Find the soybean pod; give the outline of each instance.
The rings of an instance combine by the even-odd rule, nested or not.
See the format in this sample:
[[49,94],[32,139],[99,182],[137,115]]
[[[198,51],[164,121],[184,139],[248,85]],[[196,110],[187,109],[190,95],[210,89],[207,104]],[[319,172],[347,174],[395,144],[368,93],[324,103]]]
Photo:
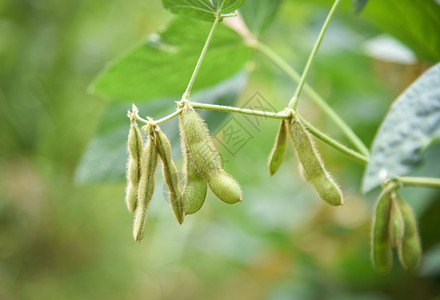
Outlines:
[[329,204],[335,206],[343,205],[343,198],[342,193],[338,186],[325,168],[319,153],[316,149],[307,130],[301,122],[296,116],[293,116],[289,127],[289,131],[300,162],[302,164],[306,180],[312,184],[320,197]]
[[400,251],[402,244],[404,233],[404,222],[399,203],[397,199],[398,195],[397,196],[397,191],[390,192],[391,204],[391,212],[390,231],[390,235],[391,239],[392,247]]
[[222,169],[221,162],[217,151],[214,146],[207,127],[203,120],[193,108],[189,102],[185,102],[179,120],[179,127],[183,146],[187,151],[187,159],[194,164],[198,174],[206,180],[210,188],[219,199],[230,204],[240,202],[242,198],[242,193],[241,188],[236,180]]
[[142,150],[142,135],[138,126],[135,119],[131,117],[131,121],[128,138],[128,147],[129,157],[127,165],[127,174],[126,172],[127,182],[126,197],[125,201],[128,210],[133,213],[135,210],[138,202],[137,193],[139,183],[140,173],[140,158]]
[[173,160],[172,159],[171,146],[169,141],[165,134],[162,132],[158,126],[154,126],[155,134],[155,143],[157,151],[162,162],[163,168],[163,175],[167,184],[169,192],[169,200],[174,213],[178,222],[182,224],[184,220],[183,202],[182,195],[179,185],[179,179],[177,169]]
[[402,242],[399,253],[399,258],[401,263],[404,268],[408,269],[412,269],[416,268],[419,263],[421,256],[422,251],[420,238],[418,232],[416,219],[413,212],[411,208],[407,203],[398,193],[396,197],[400,207],[404,224],[404,232]]
[[373,217],[371,235],[371,256],[373,265],[378,272],[385,273],[390,271],[392,264],[392,256],[390,232],[391,199],[389,196],[389,191],[390,187],[385,187],[377,199]]
[[146,220],[147,210],[153,194],[155,186],[155,175],[158,157],[155,142],[154,132],[150,130],[149,136],[142,152],[140,168],[141,172],[139,186],[137,191],[138,203],[136,210],[133,231],[134,239],[139,242],[143,237]]
[[286,147],[287,131],[286,126],[287,128],[287,121],[285,120],[281,120],[280,125],[273,148],[269,156],[268,164],[269,170],[269,172],[271,176],[275,174],[281,165],[283,161],[285,153]]
[[187,149],[186,151],[185,146],[182,142],[183,155],[185,160],[184,164],[186,171],[186,184],[184,189],[183,196],[184,210],[185,214],[193,214],[200,210],[204,203],[206,198],[207,190],[207,183],[204,178],[199,175],[195,166],[192,161],[189,161],[187,154]]

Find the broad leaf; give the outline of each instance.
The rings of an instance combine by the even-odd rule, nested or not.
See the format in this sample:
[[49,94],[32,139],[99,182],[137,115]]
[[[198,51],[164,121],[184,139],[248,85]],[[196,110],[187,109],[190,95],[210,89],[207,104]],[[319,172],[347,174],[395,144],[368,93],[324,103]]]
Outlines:
[[363,191],[367,192],[383,182],[387,179],[407,174],[420,164],[423,150],[434,141],[440,139],[440,64],[437,64],[425,73],[417,80],[395,101],[380,128],[373,143],[370,160],[364,175],[363,186]]
[[[94,92],[115,100],[128,101],[137,101],[168,96],[174,96],[183,94],[189,81],[211,27],[209,23],[192,19],[178,18],[171,23],[166,30],[159,35],[155,35],[146,42],[136,47],[127,54],[113,63],[96,79],[91,88]],[[243,68],[249,57],[250,52],[239,35],[222,24],[219,24],[195,83],[194,89],[206,88],[231,76]]]
[[[124,177],[127,158],[127,139],[129,124],[129,119],[126,117],[127,111],[132,106],[127,103],[112,103],[102,117],[97,134],[87,147],[76,170],[75,181],[79,184],[110,183],[122,181]],[[244,87],[247,81],[247,75],[244,71],[217,85],[193,94],[192,100],[197,102],[214,103],[224,105],[232,105],[234,101]],[[142,103],[137,103],[141,116],[145,117],[147,115],[158,119],[172,112],[176,107],[175,98],[164,98]],[[180,156],[177,117],[159,126],[166,132],[172,144],[173,155]],[[199,112],[206,121],[211,131],[214,131],[227,115],[226,113],[216,111],[200,110]]]
[[280,5],[282,2],[282,0],[247,0],[245,4],[241,7],[240,11],[246,24],[253,34],[258,36],[271,25],[275,18]]
[[208,0],[162,0],[162,3],[165,8],[178,15],[184,15],[190,17],[195,17],[199,18],[203,20],[213,21],[218,13],[224,14],[232,12],[239,8],[246,0],[216,0],[212,1]]
[[354,6],[354,10],[356,14],[360,14],[360,13],[364,8],[368,1],[369,0],[352,0],[353,6]]
[[[391,34],[414,51],[419,58],[436,63],[440,60],[440,5],[437,0],[387,0],[370,1],[364,8],[359,18],[371,24],[382,32],[386,32]],[[353,7],[350,2],[346,2],[342,1],[337,11],[344,10],[352,14]],[[313,2],[318,3],[324,6],[328,9],[330,4],[328,0],[312,0]],[[304,2],[310,2],[310,0],[306,1],[302,0]]]
[[184,0],[186,1],[178,0],[162,0],[162,5],[163,3],[164,8],[169,9],[173,13],[179,15],[185,15],[191,17],[197,17],[201,19],[210,21],[215,19],[216,13],[216,9],[211,1],[207,0]]
[[435,0],[388,0],[386,1],[375,1],[369,4],[365,9],[362,16],[372,21],[379,29],[389,32],[411,48],[420,58],[431,61],[436,62],[440,61],[440,6]]
[[224,14],[233,12],[239,8],[244,4],[246,0],[213,0],[213,2],[217,10]]

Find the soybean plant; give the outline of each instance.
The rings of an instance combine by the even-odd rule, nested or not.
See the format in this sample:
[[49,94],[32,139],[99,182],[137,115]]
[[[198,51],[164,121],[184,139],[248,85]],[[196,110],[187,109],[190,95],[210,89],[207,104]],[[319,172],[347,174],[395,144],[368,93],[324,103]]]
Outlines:
[[[326,167],[314,141],[316,137],[356,162],[368,166],[362,188],[365,193],[378,186],[382,186],[382,191],[377,199],[371,226],[371,259],[375,268],[384,274],[392,269],[392,250],[396,249],[401,265],[407,269],[416,269],[421,257],[422,249],[415,216],[411,208],[399,193],[405,186],[440,188],[440,180],[436,178],[424,178],[402,177],[408,173],[386,162],[390,155],[401,156],[401,163],[406,169],[408,162],[420,160],[419,153],[414,154],[416,146],[422,150],[428,140],[435,138],[436,128],[432,128],[421,117],[432,111],[438,111],[438,102],[428,100],[436,98],[432,94],[422,97],[420,93],[431,92],[427,87],[440,85],[440,64],[430,69],[396,100],[378,133],[372,148],[372,153],[350,127],[326,102],[322,97],[307,84],[307,77],[328,27],[341,0],[335,0],[324,23],[302,73],[298,73],[269,47],[264,44],[246,30],[239,30],[239,36],[246,46],[264,55],[297,83],[296,90],[284,109],[277,113],[195,102],[191,98],[191,92],[217,27],[224,19],[239,14],[235,12],[243,4],[244,0],[214,1],[194,1],[183,8],[173,0],[162,0],[164,7],[176,14],[212,21],[212,25],[189,82],[173,113],[160,119],[141,118],[136,105],[129,111],[130,125],[128,137],[128,150],[126,204],[129,211],[135,214],[133,233],[134,239],[139,242],[143,237],[149,204],[153,196],[157,163],[160,157],[163,169],[162,173],[169,191],[169,201],[178,223],[182,224],[186,215],[194,214],[203,208],[209,188],[218,199],[231,205],[247,199],[236,179],[223,168],[219,154],[213,143],[206,123],[195,109],[206,109],[251,115],[279,120],[280,124],[272,150],[268,156],[268,168],[271,176],[281,169],[289,138],[305,178],[313,187],[318,197],[333,206],[343,206],[344,200],[341,189]],[[303,118],[297,107],[303,90],[339,128],[353,145],[354,149],[349,148],[319,130]],[[179,129],[183,161],[183,171],[186,175],[185,184],[181,187],[176,166],[172,158],[171,143],[158,125],[177,117],[179,118]],[[403,131],[409,134],[405,114],[411,115],[410,122],[420,130],[410,138],[410,145],[400,145],[405,143]],[[114,80],[106,82],[105,73],[97,84],[104,86],[113,86]],[[148,136],[144,146],[142,134],[137,122],[144,123],[143,129]],[[387,133],[402,123],[397,135],[391,137]],[[384,151],[384,142],[391,148],[396,145],[397,153]],[[432,116],[432,124],[437,124],[440,116]],[[409,153],[400,153],[409,148]],[[383,152],[387,152],[388,157],[384,157]],[[134,56],[137,62],[137,51]]]

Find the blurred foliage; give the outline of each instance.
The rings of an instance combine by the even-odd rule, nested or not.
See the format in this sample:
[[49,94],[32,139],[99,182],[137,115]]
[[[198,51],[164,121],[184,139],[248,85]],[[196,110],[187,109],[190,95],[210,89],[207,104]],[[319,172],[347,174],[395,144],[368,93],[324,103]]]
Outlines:
[[[361,197],[359,191],[363,169],[332,149],[318,142],[327,166],[346,192],[346,206],[332,209],[319,201],[310,187],[299,177],[296,160],[290,150],[285,163],[273,178],[268,175],[266,161],[279,123],[264,119],[257,120],[239,115],[225,115],[224,125],[235,121],[246,128],[250,138],[245,146],[233,154],[219,144],[226,168],[243,185],[244,203],[232,206],[221,203],[212,194],[199,214],[188,217],[182,226],[177,225],[163,196],[160,181],[152,203],[145,237],[141,245],[133,243],[131,235],[131,215],[125,211],[124,184],[79,186],[74,185],[74,171],[108,104],[105,100],[86,94],[87,86],[107,62],[143,40],[171,18],[158,0],[52,1],[5,0],[0,3],[0,299],[351,299],[433,299],[440,295],[439,234],[440,197],[437,191],[418,189],[405,189],[405,196],[415,208],[419,218],[425,256],[419,269],[412,273],[403,271],[397,264],[391,274],[385,276],[374,273],[369,260],[369,232],[374,193]],[[438,45],[425,39],[432,30],[419,31],[425,19],[418,8],[402,10],[419,16],[412,22],[397,26],[399,33],[380,26],[368,11],[375,10],[388,17],[393,11],[381,1],[370,1],[358,18],[347,0],[330,26],[309,81],[369,145],[392,100],[432,62],[438,61]],[[266,29],[263,40],[297,69],[302,68],[330,5],[328,1],[283,1],[274,25]],[[255,69],[235,105],[246,106],[266,100],[275,111],[282,109],[296,86],[264,58],[256,54],[254,62]],[[413,50],[421,62],[401,64],[379,60],[366,54],[362,45],[371,38],[385,32],[393,33]],[[312,123],[344,142],[343,136],[305,96],[299,108]],[[439,147],[433,147],[426,152],[426,159],[432,161],[438,158]],[[405,41],[405,30],[409,28],[420,43]],[[434,165],[425,164],[420,174],[435,174]],[[434,51],[422,52],[428,44]],[[179,165],[179,149],[174,150]],[[432,7],[435,1],[424,0]],[[425,1],[414,1],[421,7]]]

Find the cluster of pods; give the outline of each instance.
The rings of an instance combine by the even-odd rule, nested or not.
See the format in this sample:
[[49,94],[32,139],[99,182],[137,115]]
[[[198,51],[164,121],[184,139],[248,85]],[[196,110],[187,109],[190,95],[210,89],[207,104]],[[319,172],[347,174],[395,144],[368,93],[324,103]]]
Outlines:
[[[222,201],[232,204],[242,201],[242,191],[238,182],[222,168],[220,157],[212,141],[207,126],[188,100],[180,101],[179,127],[184,164],[185,184],[182,192],[179,182],[179,175],[175,164],[172,159],[171,146],[169,140],[156,123],[152,120],[143,128],[149,133],[145,143],[136,121],[137,107],[133,106],[133,112],[128,112],[131,119],[128,142],[129,159],[127,167],[127,184],[126,202],[128,210],[135,214],[133,230],[134,239],[139,242],[143,237],[147,212],[155,187],[155,175],[159,157],[163,167],[163,175],[169,191],[169,201],[178,222],[183,223],[185,215],[193,214],[200,210],[205,201],[208,187]],[[379,272],[389,272],[392,262],[392,247],[398,251],[401,264],[406,268],[411,269],[417,267],[421,254],[421,246],[414,215],[409,205],[397,192],[399,184],[392,182],[386,184],[377,201],[373,222],[371,242],[373,264]],[[321,199],[333,206],[343,205],[343,196],[339,187],[326,169],[320,155],[315,146],[308,130],[293,110],[286,110],[290,117],[282,120],[268,162],[270,175],[274,175],[282,164],[286,148],[287,138],[289,136],[298,158],[304,177],[314,188]]]
[[219,199],[230,204],[242,201],[242,193],[240,185],[234,178],[223,170],[220,158],[209,134],[207,126],[188,101],[181,101],[182,110],[179,116],[179,125],[186,178],[186,182],[183,193],[179,185],[179,177],[177,169],[172,159],[170,142],[158,125],[153,122],[145,127],[148,132],[147,142],[143,142],[142,134],[136,122],[136,107],[129,114],[131,121],[128,142],[129,159],[127,169],[127,184],[126,202],[128,210],[135,214],[133,230],[134,239],[139,242],[143,237],[147,212],[155,187],[155,176],[158,159],[160,158],[163,168],[163,175],[169,191],[169,201],[178,222],[183,223],[185,215],[192,214],[200,210],[205,201],[208,186]]

